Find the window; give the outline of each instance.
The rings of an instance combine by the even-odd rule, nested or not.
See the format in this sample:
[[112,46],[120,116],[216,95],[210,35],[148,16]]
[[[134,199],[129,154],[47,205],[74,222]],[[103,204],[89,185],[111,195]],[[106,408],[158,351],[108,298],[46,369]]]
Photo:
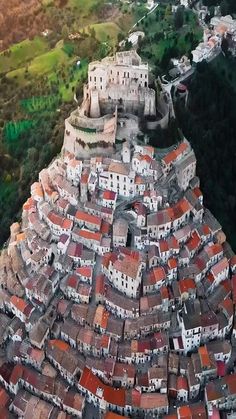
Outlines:
[[92,81],[92,77],[90,75],[90,81]]
[[100,77],[100,82],[102,82],[102,77]]
[[96,82],[96,75],[94,78],[94,82]]

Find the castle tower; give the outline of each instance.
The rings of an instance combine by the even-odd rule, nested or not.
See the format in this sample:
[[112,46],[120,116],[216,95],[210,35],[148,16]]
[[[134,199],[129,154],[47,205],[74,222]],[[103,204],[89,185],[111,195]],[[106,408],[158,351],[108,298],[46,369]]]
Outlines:
[[156,106],[155,95],[155,91],[152,89],[147,89],[147,90],[145,93],[145,98],[144,115],[147,116],[155,116],[156,114]]
[[98,92],[97,90],[91,90],[90,95],[90,117],[93,118],[98,118],[101,116],[100,111],[99,99]]
[[128,141],[127,140],[123,143],[122,147],[122,151],[121,153],[123,162],[126,163],[130,163],[131,157],[130,146]]

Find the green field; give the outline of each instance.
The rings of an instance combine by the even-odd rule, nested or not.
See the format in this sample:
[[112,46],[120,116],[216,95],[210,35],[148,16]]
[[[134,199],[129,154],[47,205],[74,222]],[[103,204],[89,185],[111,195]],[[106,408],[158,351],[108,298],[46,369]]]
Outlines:
[[4,51],[0,54],[0,73],[5,73],[20,67],[24,65],[31,60],[37,56],[42,54],[49,50],[49,47],[46,40],[40,37],[36,37],[32,40],[27,39],[19,43],[14,45],[10,48],[8,50]]
[[112,22],[106,22],[104,23],[99,23],[91,25],[85,28],[84,29],[86,33],[89,33],[89,29],[93,29],[95,30],[96,38],[101,42],[105,42],[109,40],[113,40],[116,41],[118,33],[121,31],[119,27],[116,23]]
[[[62,46],[64,45],[60,42],[56,47],[49,51],[43,54],[41,54],[34,58],[28,66],[28,73],[32,76],[41,76],[46,74],[54,70],[56,70],[57,66],[62,65],[67,65],[68,61],[68,55],[64,52]],[[16,78],[24,84],[24,75],[26,70],[26,66],[22,66],[22,67],[15,70],[7,73],[7,78]]]

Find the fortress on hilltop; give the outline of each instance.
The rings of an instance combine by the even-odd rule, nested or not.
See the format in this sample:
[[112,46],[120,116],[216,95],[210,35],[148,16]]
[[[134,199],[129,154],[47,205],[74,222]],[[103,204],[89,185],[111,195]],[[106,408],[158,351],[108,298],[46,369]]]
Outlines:
[[117,52],[115,56],[105,58],[100,62],[93,62],[89,64],[88,75],[88,83],[84,88],[84,103],[86,108],[85,113],[89,113],[90,117],[95,118],[114,111],[117,105],[119,111],[133,114],[149,116],[150,115],[155,116],[156,112],[155,91],[148,87],[149,81],[149,71],[148,64],[143,63],[136,51]]
[[169,113],[167,103],[158,103],[158,105],[161,111],[157,112],[157,104],[155,90],[149,87],[149,69],[148,64],[143,63],[136,51],[130,51],[117,52],[114,56],[105,58],[100,61],[90,62],[88,70],[88,81],[84,86],[83,100],[81,105],[72,113],[65,123],[65,133],[63,150],[68,151],[78,156],[84,157],[97,154],[111,154],[116,139],[131,138],[139,132],[139,119],[144,117],[154,122],[154,128],[156,128],[155,122],[158,123],[157,113],[162,115],[166,114],[167,119],[163,122],[168,124]]

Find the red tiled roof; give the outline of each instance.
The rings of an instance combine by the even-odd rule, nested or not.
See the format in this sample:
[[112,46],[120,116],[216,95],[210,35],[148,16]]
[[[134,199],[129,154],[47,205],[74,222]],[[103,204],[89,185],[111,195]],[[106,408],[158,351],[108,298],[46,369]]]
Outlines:
[[187,378],[182,376],[178,376],[177,379],[177,391],[184,389],[184,390],[188,391],[188,387]]
[[210,359],[208,351],[206,346],[202,346],[198,348],[198,352],[200,359],[201,365],[203,369],[206,368],[210,367],[212,364],[212,363]]
[[51,348],[55,347],[64,352],[68,351],[70,349],[70,345],[63,341],[61,340],[55,339],[53,340],[49,340],[48,342],[48,346],[52,347]]
[[98,275],[95,279],[95,294],[102,294],[103,296],[105,289],[105,278],[103,274]]
[[159,246],[160,252],[167,252],[169,250],[169,246],[167,241],[163,239],[159,241]]
[[108,190],[107,190],[103,192],[103,199],[108,200],[115,200],[116,196],[116,192]]
[[[9,395],[7,393],[4,388],[0,388],[0,407],[4,407],[9,403],[10,399]],[[1,416],[0,416],[1,418],[3,417]]]
[[163,159],[163,160],[166,165],[170,163],[175,161],[179,155],[180,156],[188,147],[187,143],[182,142],[176,149],[168,153]]
[[214,277],[221,273],[223,271],[228,268],[229,265],[226,257],[225,257],[222,259],[214,265],[211,269],[211,271]]
[[84,277],[91,278],[92,276],[93,270],[91,266],[81,266],[76,269],[76,274],[77,274]]
[[66,286],[76,289],[77,289],[79,282],[79,278],[75,275],[71,275],[67,278],[66,285]]
[[197,232],[195,231],[194,231],[191,236],[191,238],[187,241],[186,246],[190,252],[194,250],[197,250],[201,242],[201,240]]
[[[104,397],[105,400],[109,403],[119,406],[124,407],[125,405],[125,389],[121,388],[120,389],[116,389],[104,384],[103,383],[89,368],[85,367],[79,381],[79,384],[93,394],[100,398]],[[101,389],[101,393],[97,390]]]
[[179,419],[192,419],[192,417],[191,410],[189,406],[182,406],[178,408],[178,415]]
[[178,264],[177,265],[177,260],[174,258],[170,258],[169,260],[168,258],[167,264],[169,268],[169,269],[173,269],[177,268]]
[[201,190],[199,189],[201,188],[195,187],[193,190],[193,192],[197,198],[203,197],[203,194]]
[[179,283],[179,289],[181,294],[182,294],[189,291],[191,289],[196,289],[196,285],[193,279],[191,278],[187,278],[179,280],[178,285]]
[[75,219],[87,223],[85,222],[93,224],[97,226],[100,226],[101,224],[101,219],[100,217],[89,214],[83,211],[77,210],[76,214],[75,215]]
[[88,230],[83,229],[79,231],[78,235],[83,238],[90,240],[92,240],[96,241],[100,243],[102,236],[102,234],[98,232],[93,232],[89,230]]
[[28,303],[21,298],[14,295],[12,297],[11,295],[10,301],[17,309],[23,313],[26,308],[28,304]]

